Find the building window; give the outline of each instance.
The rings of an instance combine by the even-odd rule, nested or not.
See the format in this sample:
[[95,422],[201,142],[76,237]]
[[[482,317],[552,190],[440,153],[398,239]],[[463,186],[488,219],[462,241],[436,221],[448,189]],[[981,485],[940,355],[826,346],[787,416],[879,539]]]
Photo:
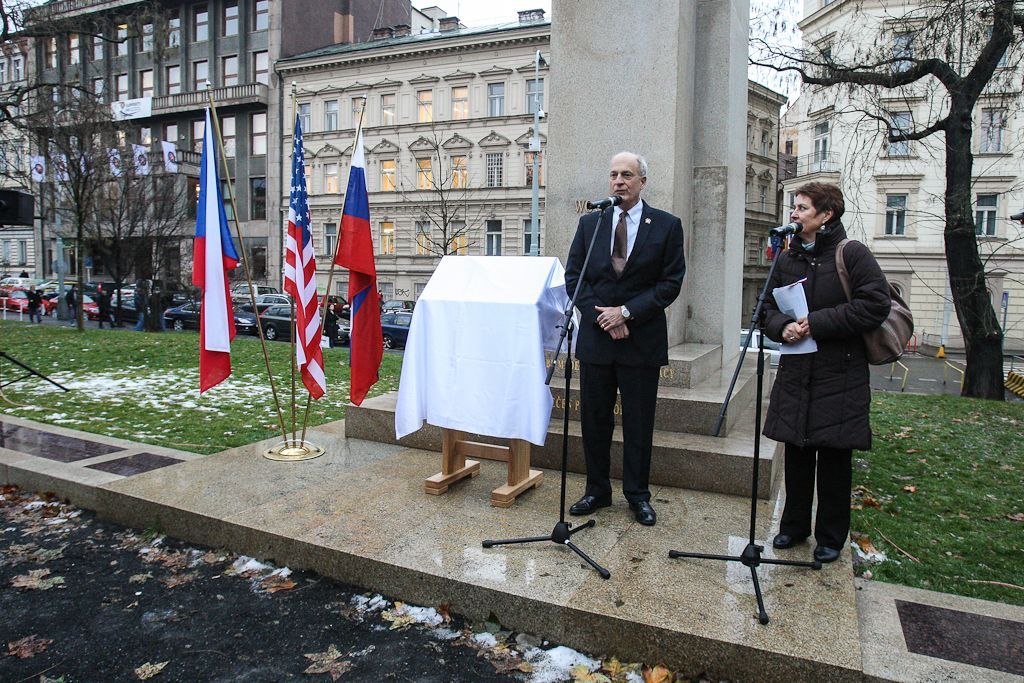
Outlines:
[[338,100],[331,100],[324,103],[324,131],[333,131],[338,129]]
[[771,149],[771,144],[770,135],[769,131],[762,131],[761,136],[761,156],[769,156]]
[[224,148],[224,153],[227,158],[232,158],[236,156],[236,120],[235,116],[223,116],[220,122]]
[[255,82],[269,85],[269,63],[268,52],[263,51],[253,53],[253,72]]
[[905,72],[910,69],[912,65],[913,53],[913,40],[914,34],[911,32],[901,32],[895,34],[893,39],[892,58],[894,60],[892,64],[892,72],[897,73]]
[[45,39],[45,64],[47,68],[57,68],[57,42],[55,37],[49,37]]
[[351,124],[353,128],[357,127],[362,117],[363,110],[366,100],[364,96],[356,96],[351,99]]
[[24,78],[23,67],[23,58],[19,55],[13,57],[11,61],[11,75],[13,81],[19,81]]
[[181,23],[180,14],[178,9],[171,9],[169,13],[167,21],[167,32],[166,47],[176,47],[180,45],[181,39]]
[[381,293],[381,300],[386,301],[394,298],[394,282],[380,281],[378,283],[378,288]]
[[178,136],[178,125],[174,123],[166,124],[164,128],[163,140],[173,143],[177,146]]
[[151,52],[154,47],[154,26],[151,22],[143,25],[142,30],[142,38],[140,46],[140,52]]
[[311,103],[298,103],[298,115],[303,133],[307,133],[310,132],[311,117]]
[[323,223],[324,241],[324,246],[323,253],[328,256],[332,256],[336,253],[337,237],[337,223]]
[[104,47],[105,41],[102,35],[93,36],[92,43],[92,57],[93,61],[99,61],[104,59]]
[[27,240],[18,240],[18,258],[17,265],[27,265]]
[[417,121],[423,123],[433,121],[432,90],[422,90],[416,92],[417,104]]
[[80,36],[76,33],[68,34],[68,50],[67,59],[69,65],[74,65],[80,63]]
[[417,255],[431,255],[430,242],[431,223],[427,221],[417,221],[415,224],[416,238],[416,251]]
[[500,256],[502,245],[502,220],[487,220],[485,226],[485,254],[491,256]]
[[486,187],[501,187],[503,184],[503,153],[486,153]]
[[193,89],[198,90],[203,87],[209,79],[208,61],[203,60],[194,62],[193,63]]
[[[895,112],[890,114],[890,128],[893,133],[901,134],[910,132],[912,125],[912,117],[910,112]],[[910,156],[910,141],[904,139],[903,141],[889,142],[888,151],[888,156]]]
[[380,190],[386,192],[393,192],[396,188],[395,182],[396,164],[395,159],[384,159],[380,161]]
[[177,94],[181,93],[181,69],[179,65],[175,65],[166,67],[166,93],[169,95]]
[[526,82],[527,108],[527,113],[532,114],[543,109],[543,95],[544,79],[528,79]]
[[125,56],[129,54],[128,33],[128,28],[127,24],[119,24],[116,28],[116,56]]
[[336,163],[328,163],[324,165],[324,188],[322,192],[336,194],[340,192],[339,177],[339,165]]
[[93,93],[98,99],[102,101],[103,99],[105,88],[105,82],[102,77],[93,79]]
[[981,236],[996,236],[996,220],[998,209],[998,194],[978,194],[976,204],[976,235]]
[[238,34],[239,26],[239,10],[237,0],[234,0],[230,2],[226,2],[223,8],[223,36],[233,36]]
[[154,79],[152,70],[144,70],[139,72],[139,89],[140,97],[152,97],[154,93]]
[[266,220],[266,177],[256,177],[250,179],[250,220]]
[[238,85],[238,56],[227,56],[222,59],[222,83],[224,87],[234,86]]
[[784,144],[784,154],[789,155],[793,155],[793,140],[786,140]]
[[525,185],[532,188],[533,178],[533,165],[534,157],[537,156],[538,167],[537,165],[538,172],[537,185],[543,186],[543,157],[542,153],[526,152],[524,156],[525,166]]
[[231,200],[231,188],[226,180],[221,182],[222,200],[226,218],[230,221],[235,219],[233,204]]
[[433,188],[432,158],[419,158],[417,161],[417,189],[422,190],[428,190]]
[[[523,255],[529,255],[532,253],[532,223],[531,219],[524,219],[523,224]],[[539,219],[538,222],[538,234],[540,234],[541,227]]]
[[201,153],[202,151],[204,133],[205,121],[201,119],[192,122],[191,126],[192,148],[194,152]]
[[829,138],[829,121],[823,121],[814,125],[814,162],[818,165],[824,164],[828,160]]
[[487,85],[488,95],[488,116],[496,117],[504,115],[504,107],[505,83],[491,83]]
[[269,26],[269,0],[256,0],[255,5],[253,30],[258,31],[263,30],[267,30]]
[[264,112],[252,114],[250,122],[251,138],[251,155],[265,155],[267,152],[267,114]]
[[465,221],[453,221],[449,224],[450,246],[449,253],[456,255],[468,255],[468,239]]
[[979,153],[994,153],[1003,151],[1002,139],[1005,122],[1005,110],[1001,109],[984,109],[981,113],[981,138],[979,148]]
[[395,94],[384,94],[380,96],[381,110],[381,124],[388,126],[396,124],[396,98]]
[[128,74],[119,74],[115,76],[115,83],[116,101],[125,101],[129,99],[129,85]]
[[885,235],[905,235],[907,204],[907,195],[901,194],[886,194],[886,214]]
[[451,119],[456,120],[469,119],[469,101],[468,86],[452,87],[451,93],[452,101],[452,112]]
[[768,187],[766,184],[759,184],[759,211],[764,213],[768,211],[767,203]]
[[380,254],[385,255],[395,255],[395,229],[393,221],[382,221],[380,224]]
[[209,13],[205,4],[195,6],[193,17],[193,42],[199,42],[209,40]]
[[4,58],[0,58],[0,82],[7,82],[7,62]]
[[452,178],[451,187],[457,189],[466,188],[468,184],[467,157],[463,155],[451,156],[451,168]]

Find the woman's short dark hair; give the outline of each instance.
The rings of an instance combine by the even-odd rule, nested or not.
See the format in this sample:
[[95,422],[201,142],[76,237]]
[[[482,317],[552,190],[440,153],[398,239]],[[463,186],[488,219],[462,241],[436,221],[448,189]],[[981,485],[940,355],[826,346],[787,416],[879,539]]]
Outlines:
[[810,199],[817,212],[832,210],[833,214],[832,220],[838,219],[844,214],[845,206],[842,190],[835,184],[819,182],[809,182],[795,189],[794,195],[804,195]]

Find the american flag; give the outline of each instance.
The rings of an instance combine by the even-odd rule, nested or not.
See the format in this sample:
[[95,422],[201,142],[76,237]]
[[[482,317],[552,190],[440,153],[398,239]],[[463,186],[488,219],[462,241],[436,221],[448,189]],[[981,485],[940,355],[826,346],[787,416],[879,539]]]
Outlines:
[[296,343],[296,363],[300,370],[303,382],[314,399],[318,399],[327,392],[322,353],[320,345],[321,327],[315,278],[316,264],[310,230],[310,218],[305,180],[303,139],[300,121],[296,116],[294,137],[293,166],[289,208],[284,291],[291,295],[296,303],[295,309]]

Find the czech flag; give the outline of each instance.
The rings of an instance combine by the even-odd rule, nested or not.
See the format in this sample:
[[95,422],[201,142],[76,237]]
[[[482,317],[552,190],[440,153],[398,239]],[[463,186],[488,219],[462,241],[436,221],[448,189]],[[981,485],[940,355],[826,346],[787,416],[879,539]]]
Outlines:
[[217,157],[209,108],[207,109],[202,154],[196,228],[194,240],[193,284],[202,290],[200,321],[200,394],[218,384],[231,374],[230,343],[235,335],[234,319],[228,288],[227,271],[235,269],[240,262],[227,225],[217,167]]
[[365,174],[365,160],[361,128],[356,136],[342,218],[342,228],[335,263],[349,270],[350,334],[350,400],[356,405],[360,405],[371,387],[376,383],[383,354],[382,332],[380,318],[380,304],[377,286]]

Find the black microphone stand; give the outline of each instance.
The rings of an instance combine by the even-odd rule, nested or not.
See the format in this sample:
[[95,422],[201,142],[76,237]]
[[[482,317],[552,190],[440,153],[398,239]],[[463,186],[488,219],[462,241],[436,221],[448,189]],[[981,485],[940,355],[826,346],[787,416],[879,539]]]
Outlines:
[[568,337],[565,365],[565,403],[563,414],[560,507],[559,519],[549,535],[497,540],[485,540],[481,543],[485,549],[498,545],[530,543],[548,541],[568,547],[593,568],[604,579],[609,579],[611,575],[609,571],[597,563],[570,540],[571,536],[585,529],[595,527],[596,521],[592,519],[575,528],[565,519],[566,501],[569,420],[568,400],[570,395],[572,370],[572,335],[574,326],[573,315],[576,300],[594,248],[603,215],[602,211],[591,239],[574,293],[564,312],[563,319],[560,326],[562,330],[545,382],[550,385],[563,344]]
[[778,260],[777,256],[773,260],[750,321],[748,334],[745,340],[715,426],[714,435],[719,436],[736,382],[746,356],[755,329],[759,332],[754,427],[754,448],[753,469],[750,499],[749,536],[747,545],[739,556],[709,554],[669,550],[669,558],[692,558],[739,562],[750,568],[758,609],[758,620],[763,626],[769,623],[758,578],[757,569],[761,564],[769,564],[805,567],[820,570],[822,566],[818,560],[811,562],[771,559],[761,557],[764,547],[756,543],[757,501],[761,436],[761,420],[764,380],[764,353],[763,306]]

